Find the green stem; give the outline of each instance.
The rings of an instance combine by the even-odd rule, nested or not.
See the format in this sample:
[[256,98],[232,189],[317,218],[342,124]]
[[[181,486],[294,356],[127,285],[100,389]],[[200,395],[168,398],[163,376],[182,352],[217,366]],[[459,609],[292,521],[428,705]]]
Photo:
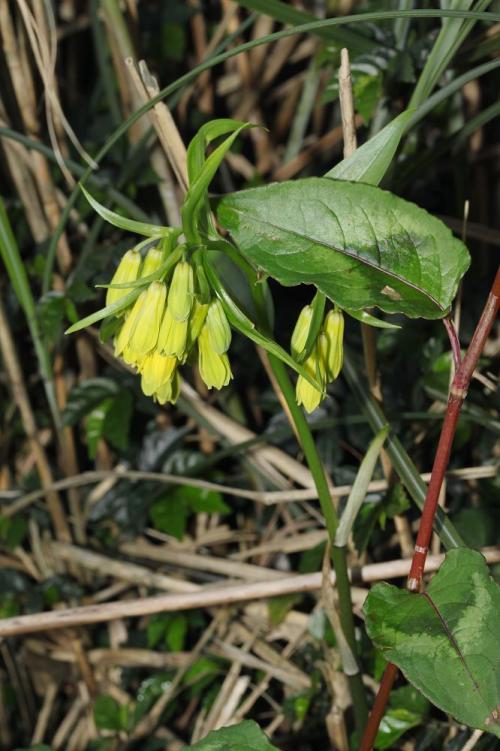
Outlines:
[[[331,546],[332,558],[336,575],[336,586],[338,594],[341,626],[354,658],[359,665],[349,577],[347,566],[346,547],[335,547],[335,535],[338,525],[338,517],[333,503],[324,469],[308,423],[301,408],[296,403],[294,390],[285,366],[278,358],[269,354],[269,360],[273,373],[285,399],[293,421],[310,471],[314,481],[323,515],[324,515]],[[361,672],[347,676],[351,692],[357,730],[361,731],[365,726],[368,716],[367,702]]]

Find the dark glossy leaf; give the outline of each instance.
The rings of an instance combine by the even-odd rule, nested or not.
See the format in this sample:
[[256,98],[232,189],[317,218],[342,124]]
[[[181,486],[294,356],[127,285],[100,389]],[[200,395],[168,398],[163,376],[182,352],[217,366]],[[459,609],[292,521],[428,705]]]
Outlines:
[[256,723],[252,721],[245,721],[240,724],[212,732],[203,739],[189,748],[195,751],[278,751],[270,742]]
[[469,255],[465,247],[442,222],[415,205],[373,186],[323,178],[308,178],[243,191],[226,196],[218,202],[217,213],[220,223],[231,232],[242,253],[257,267],[287,286],[305,283],[313,284],[341,307],[356,310],[375,306],[388,313],[403,313],[411,317],[441,318],[449,309],[459,282],[469,265]]
[[178,540],[182,540],[186,529],[189,511],[184,505],[174,501],[168,495],[156,501],[150,508],[150,516],[154,526],[157,530],[173,536]]
[[444,563],[424,594],[412,594],[387,584],[378,584],[372,589],[365,604],[366,624],[369,635],[387,659],[396,664],[412,684],[437,706],[461,722],[500,736],[500,652],[498,648],[498,625],[500,618],[500,589],[490,576],[486,562],[481,554],[465,548],[458,548],[447,553]]
[[87,380],[76,386],[70,391],[66,405],[63,414],[63,420],[65,425],[72,425],[76,423],[105,399],[118,393],[120,387],[115,381],[105,378],[93,378]]
[[106,414],[103,430],[103,437],[108,440],[113,447],[122,450],[126,450],[128,446],[130,422],[133,410],[133,399],[132,395],[129,391],[123,390],[112,400],[111,406]]

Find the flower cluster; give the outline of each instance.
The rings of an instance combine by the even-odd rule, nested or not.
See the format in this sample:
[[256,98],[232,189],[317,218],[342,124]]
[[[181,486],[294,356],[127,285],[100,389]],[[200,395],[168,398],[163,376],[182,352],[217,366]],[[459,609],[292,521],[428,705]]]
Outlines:
[[[221,388],[230,382],[232,374],[227,354],[231,339],[231,331],[221,303],[216,298],[202,303],[196,289],[197,282],[193,267],[189,261],[184,258],[176,263],[169,284],[161,277],[143,288],[133,305],[120,313],[123,322],[115,338],[115,355],[137,370],[141,375],[141,387],[144,393],[162,404],[177,401],[180,389],[179,368],[197,347],[200,374],[208,388]],[[116,302],[131,291],[124,285],[150,276],[159,270],[164,260],[162,251],[158,248],[151,248],[143,259],[137,249],[127,251],[122,258],[109,287],[106,302],[107,306]]]
[[[321,386],[321,390],[316,389],[304,376],[299,375],[296,386],[296,399],[298,404],[303,406],[310,413],[316,409],[325,395],[326,385],[338,377],[343,363],[343,349],[344,317],[340,308],[336,307],[328,312],[308,356],[303,363],[306,372]],[[311,329],[313,317],[313,308],[309,305],[304,307],[300,313],[292,335],[291,344],[292,354],[297,360],[304,349]]]

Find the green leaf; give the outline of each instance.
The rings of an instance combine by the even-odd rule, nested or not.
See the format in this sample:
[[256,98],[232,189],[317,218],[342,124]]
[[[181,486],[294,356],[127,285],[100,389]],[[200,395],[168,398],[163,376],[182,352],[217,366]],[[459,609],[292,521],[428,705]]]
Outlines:
[[154,526],[157,530],[173,536],[178,540],[182,540],[186,529],[189,512],[185,506],[174,501],[174,503],[168,494],[156,501],[150,508],[149,513]]
[[[243,122],[233,126],[237,128],[206,158],[195,180],[190,186],[181,210],[183,229],[188,241],[195,242],[200,239],[199,230],[199,217],[208,193],[208,187],[223,159],[242,130],[254,126],[250,123]],[[196,169],[200,166],[196,163]]]
[[240,130],[249,124],[242,121],[226,118],[220,118],[209,122],[201,126],[197,133],[191,140],[187,150],[187,168],[190,184],[193,184],[199,177],[205,162],[205,152],[208,145],[217,138],[228,133]]
[[93,713],[96,726],[100,729],[118,731],[122,730],[122,719],[120,709],[120,705],[114,698],[109,695],[100,695],[95,700]]
[[272,626],[278,626],[285,618],[288,613],[293,607],[298,602],[302,599],[301,595],[294,593],[271,598],[267,603],[269,619]]
[[114,398],[110,407],[107,411],[103,428],[103,437],[114,447],[120,450],[124,451],[128,448],[130,423],[133,410],[133,398],[131,393],[126,390],[121,390],[118,395]]
[[500,589],[490,576],[485,559],[480,553],[464,548],[458,548],[447,553],[444,563],[424,594],[412,594],[387,584],[376,584],[368,596],[365,606],[366,624],[369,635],[386,659],[394,663],[401,669],[408,681],[418,688],[428,699],[459,722],[500,736],[500,651],[498,647],[498,625],[500,618]]
[[343,310],[349,315],[359,321],[367,325],[372,326],[376,328],[389,329],[400,329],[401,326],[389,322],[375,317],[370,314],[366,311],[362,310],[358,311],[354,311],[346,308]]
[[148,237],[157,237],[166,235],[174,231],[170,228],[158,225],[150,224],[126,218],[108,209],[100,203],[87,191],[83,185],[79,185],[82,191],[94,210],[107,222],[118,228],[123,229],[130,232]]
[[389,748],[406,732],[410,729],[419,725],[422,720],[420,715],[403,708],[397,709],[389,709],[382,719],[374,744],[374,748],[378,751],[382,751]]
[[247,720],[237,725],[222,729],[212,732],[202,740],[190,747],[186,747],[185,751],[189,748],[193,751],[277,751],[276,747],[272,745],[259,727],[255,722]]
[[217,212],[220,223],[231,232],[242,253],[256,266],[286,286],[308,283],[313,284],[341,307],[356,310],[375,306],[388,313],[403,313],[410,317],[441,318],[448,312],[459,282],[470,262],[468,251],[442,222],[415,205],[373,186],[323,178],[308,178],[243,191],[225,196],[218,204]]
[[70,391],[63,415],[63,421],[65,425],[74,425],[105,399],[110,396],[114,396],[119,392],[120,388],[116,382],[107,378],[99,378],[95,377],[84,381],[80,384],[76,386]]
[[89,458],[94,459],[96,455],[97,446],[100,439],[103,435],[105,422],[109,411],[113,403],[113,397],[108,397],[103,400],[89,413],[86,424],[86,429],[87,447]]
[[378,133],[372,138],[354,151],[350,156],[344,159],[327,173],[325,177],[356,182],[361,182],[376,185],[382,180],[392,160],[402,138],[415,111],[413,108],[402,113],[389,123]]
[[188,628],[188,622],[187,617],[183,614],[179,614],[172,617],[168,624],[165,639],[166,644],[170,651],[175,652],[179,652],[183,650]]
[[109,316],[116,315],[134,303],[140,293],[142,288],[141,286],[136,286],[132,291],[113,303],[87,316],[71,326],[65,331],[66,335],[72,334]]

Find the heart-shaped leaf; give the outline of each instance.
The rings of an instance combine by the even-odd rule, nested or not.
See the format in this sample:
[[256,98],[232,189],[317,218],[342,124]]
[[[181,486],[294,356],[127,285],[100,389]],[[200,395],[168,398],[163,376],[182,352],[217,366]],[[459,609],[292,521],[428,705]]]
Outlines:
[[[189,751],[279,751],[270,743],[265,735],[256,723],[252,721],[245,721],[237,725],[230,727],[221,729],[213,732],[194,745],[189,747]],[[188,751],[187,747],[184,751]]]
[[441,318],[448,312],[459,282],[468,267],[470,259],[466,248],[443,223],[417,206],[374,186],[326,178],[307,178],[233,193],[218,200],[217,211],[219,222],[230,231],[241,251],[254,265],[288,287],[302,283],[313,284],[340,306],[354,311],[376,306],[388,313],[403,313],[410,317]]
[[369,636],[383,653],[385,658],[398,666],[410,682],[438,707],[455,717],[458,721],[500,736],[500,650],[498,644],[500,616],[500,588],[490,576],[485,559],[480,553],[466,548],[458,548],[447,553],[444,563],[424,594],[412,594],[385,583],[374,586],[365,603],[366,624]]

